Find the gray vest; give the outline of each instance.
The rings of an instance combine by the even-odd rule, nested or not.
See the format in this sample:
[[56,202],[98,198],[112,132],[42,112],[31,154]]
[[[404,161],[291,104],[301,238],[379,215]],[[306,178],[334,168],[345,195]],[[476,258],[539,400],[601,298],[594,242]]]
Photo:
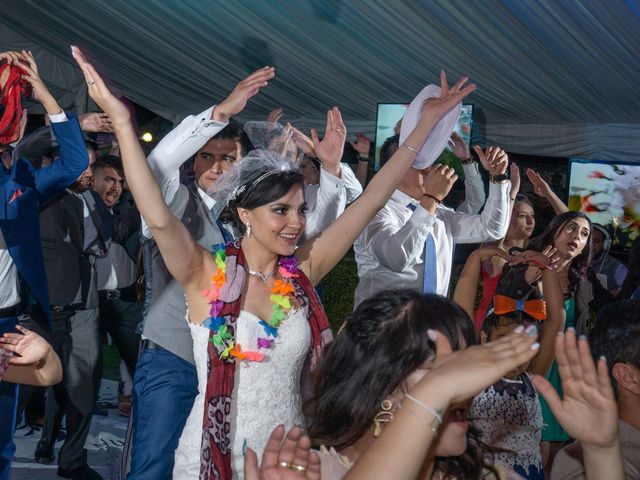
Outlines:
[[[188,326],[186,296],[183,288],[171,275],[167,269],[154,239],[146,239],[144,246],[144,256],[145,278],[147,278],[147,299],[149,303],[144,316],[143,336],[192,364],[194,364],[192,335]],[[224,243],[224,238],[219,228],[197,192],[181,184],[169,207],[174,214],[180,219],[196,242],[206,249],[217,243]]]

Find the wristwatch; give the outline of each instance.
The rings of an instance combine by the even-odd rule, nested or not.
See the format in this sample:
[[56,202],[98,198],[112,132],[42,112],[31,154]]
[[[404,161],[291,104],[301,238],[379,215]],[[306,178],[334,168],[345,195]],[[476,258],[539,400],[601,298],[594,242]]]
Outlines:
[[509,179],[508,175],[504,174],[499,174],[497,175],[493,174],[495,175],[490,175],[490,181],[493,183],[500,184],[498,183],[503,183]]

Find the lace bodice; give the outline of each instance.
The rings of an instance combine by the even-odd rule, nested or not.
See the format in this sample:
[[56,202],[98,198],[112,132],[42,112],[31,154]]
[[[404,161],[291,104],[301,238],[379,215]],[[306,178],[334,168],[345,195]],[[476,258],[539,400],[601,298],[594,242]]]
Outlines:
[[[243,479],[243,443],[254,449],[260,459],[268,438],[275,427],[280,424],[284,424],[287,430],[303,422],[300,380],[303,365],[311,344],[311,332],[303,310],[299,309],[290,312],[278,331],[278,335],[272,348],[262,350],[265,354],[264,362],[242,362],[236,370],[236,381],[232,399],[232,403],[236,412],[236,421],[232,423],[231,439],[233,456],[232,463],[234,478]],[[246,349],[256,349],[258,337],[266,337],[263,328],[259,324],[260,318],[248,312],[241,311],[237,321],[236,341]]]
[[527,480],[544,479],[540,445],[542,426],[542,414],[536,391],[527,373],[523,373],[515,380],[502,379],[485,390],[474,399],[469,415],[475,427],[480,430],[480,439],[490,446],[508,450],[495,454],[495,463],[515,472]]
[[[241,311],[236,323],[236,344],[240,344],[243,350],[262,351],[266,358],[261,362],[241,362],[235,367],[235,386],[232,399],[234,414],[231,431],[232,465],[235,480],[243,478],[243,447],[245,443],[255,451],[260,459],[269,436],[274,428],[281,423],[288,429],[303,422],[301,403],[300,377],[311,342],[311,332],[303,309],[290,311],[278,331],[278,335],[271,349],[257,349],[257,338],[266,338],[265,332],[259,324],[260,318],[246,311]],[[174,480],[198,480],[200,471],[200,453],[207,374],[208,355],[207,351],[209,332],[207,328],[189,323],[194,342],[194,355],[197,371],[199,392],[182,434],[176,454],[173,475]]]

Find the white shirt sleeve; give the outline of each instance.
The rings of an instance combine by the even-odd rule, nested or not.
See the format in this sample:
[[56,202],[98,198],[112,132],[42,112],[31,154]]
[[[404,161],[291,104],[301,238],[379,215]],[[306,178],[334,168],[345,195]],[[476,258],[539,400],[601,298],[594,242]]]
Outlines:
[[[178,189],[179,185],[179,167],[190,158],[212,138],[226,126],[228,122],[218,122],[211,119],[214,107],[213,106],[198,115],[192,115],[187,117],[175,128],[164,137],[152,151],[147,158],[150,167],[161,189],[165,201],[170,202]],[[151,238],[151,234],[143,219],[142,226],[142,232],[145,237]]]
[[[353,172],[347,165],[341,164],[341,179],[321,168],[320,173],[320,180],[319,187],[315,189],[305,188],[305,195],[307,195],[307,205],[314,206],[307,211],[307,223],[304,238],[311,238],[322,231],[330,225],[343,213],[349,198],[353,198],[353,200],[362,193],[362,189]],[[311,195],[315,196],[315,200],[310,198]]]
[[418,205],[405,224],[398,228],[399,219],[392,217],[393,213],[385,207],[378,213],[366,228],[361,236],[361,243],[364,249],[368,249],[383,267],[396,272],[402,272],[415,262],[422,254],[426,237],[432,229],[436,217]]
[[490,183],[489,195],[484,209],[481,214],[470,215],[443,209],[441,214],[451,233],[455,243],[477,243],[501,239],[506,235],[509,221],[509,194],[511,186],[510,181],[498,184]]
[[456,212],[470,214],[475,214],[479,213],[486,199],[483,181],[476,162],[473,162],[469,164],[463,164],[463,168],[465,177],[464,183],[465,187],[465,200],[456,208]]
[[69,119],[64,111],[59,114],[48,115],[49,119],[52,123],[60,123],[65,122]]

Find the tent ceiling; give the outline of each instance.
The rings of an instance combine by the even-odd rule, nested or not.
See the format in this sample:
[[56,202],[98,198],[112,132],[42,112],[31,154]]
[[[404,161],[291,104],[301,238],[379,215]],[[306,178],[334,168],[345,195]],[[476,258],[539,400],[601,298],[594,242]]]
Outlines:
[[[75,0],[41,2],[34,0],[4,0],[0,22],[52,55],[57,73],[63,72],[65,87],[72,92],[82,85],[77,70],[72,69],[68,44],[81,45],[112,85],[136,102],[171,120],[198,111],[223,98],[238,80],[260,65],[275,65],[278,78],[248,105],[245,118],[264,117],[272,108],[284,107],[288,120],[297,121],[301,127],[319,126],[329,105],[339,105],[350,129],[372,131],[378,102],[407,102],[426,84],[436,80],[440,67],[445,69],[452,80],[466,72],[479,87],[471,100],[482,113],[478,118],[490,140],[506,130],[513,137],[534,130],[547,142],[550,128],[586,139],[553,148],[556,153],[594,155],[606,145],[592,143],[590,128],[613,128],[618,138],[636,130],[640,119],[637,90],[640,68],[640,3],[636,0],[529,2],[513,0],[452,1],[282,0],[193,1],[159,0],[92,2]],[[14,47],[21,42],[7,28],[0,30],[2,48]]]

